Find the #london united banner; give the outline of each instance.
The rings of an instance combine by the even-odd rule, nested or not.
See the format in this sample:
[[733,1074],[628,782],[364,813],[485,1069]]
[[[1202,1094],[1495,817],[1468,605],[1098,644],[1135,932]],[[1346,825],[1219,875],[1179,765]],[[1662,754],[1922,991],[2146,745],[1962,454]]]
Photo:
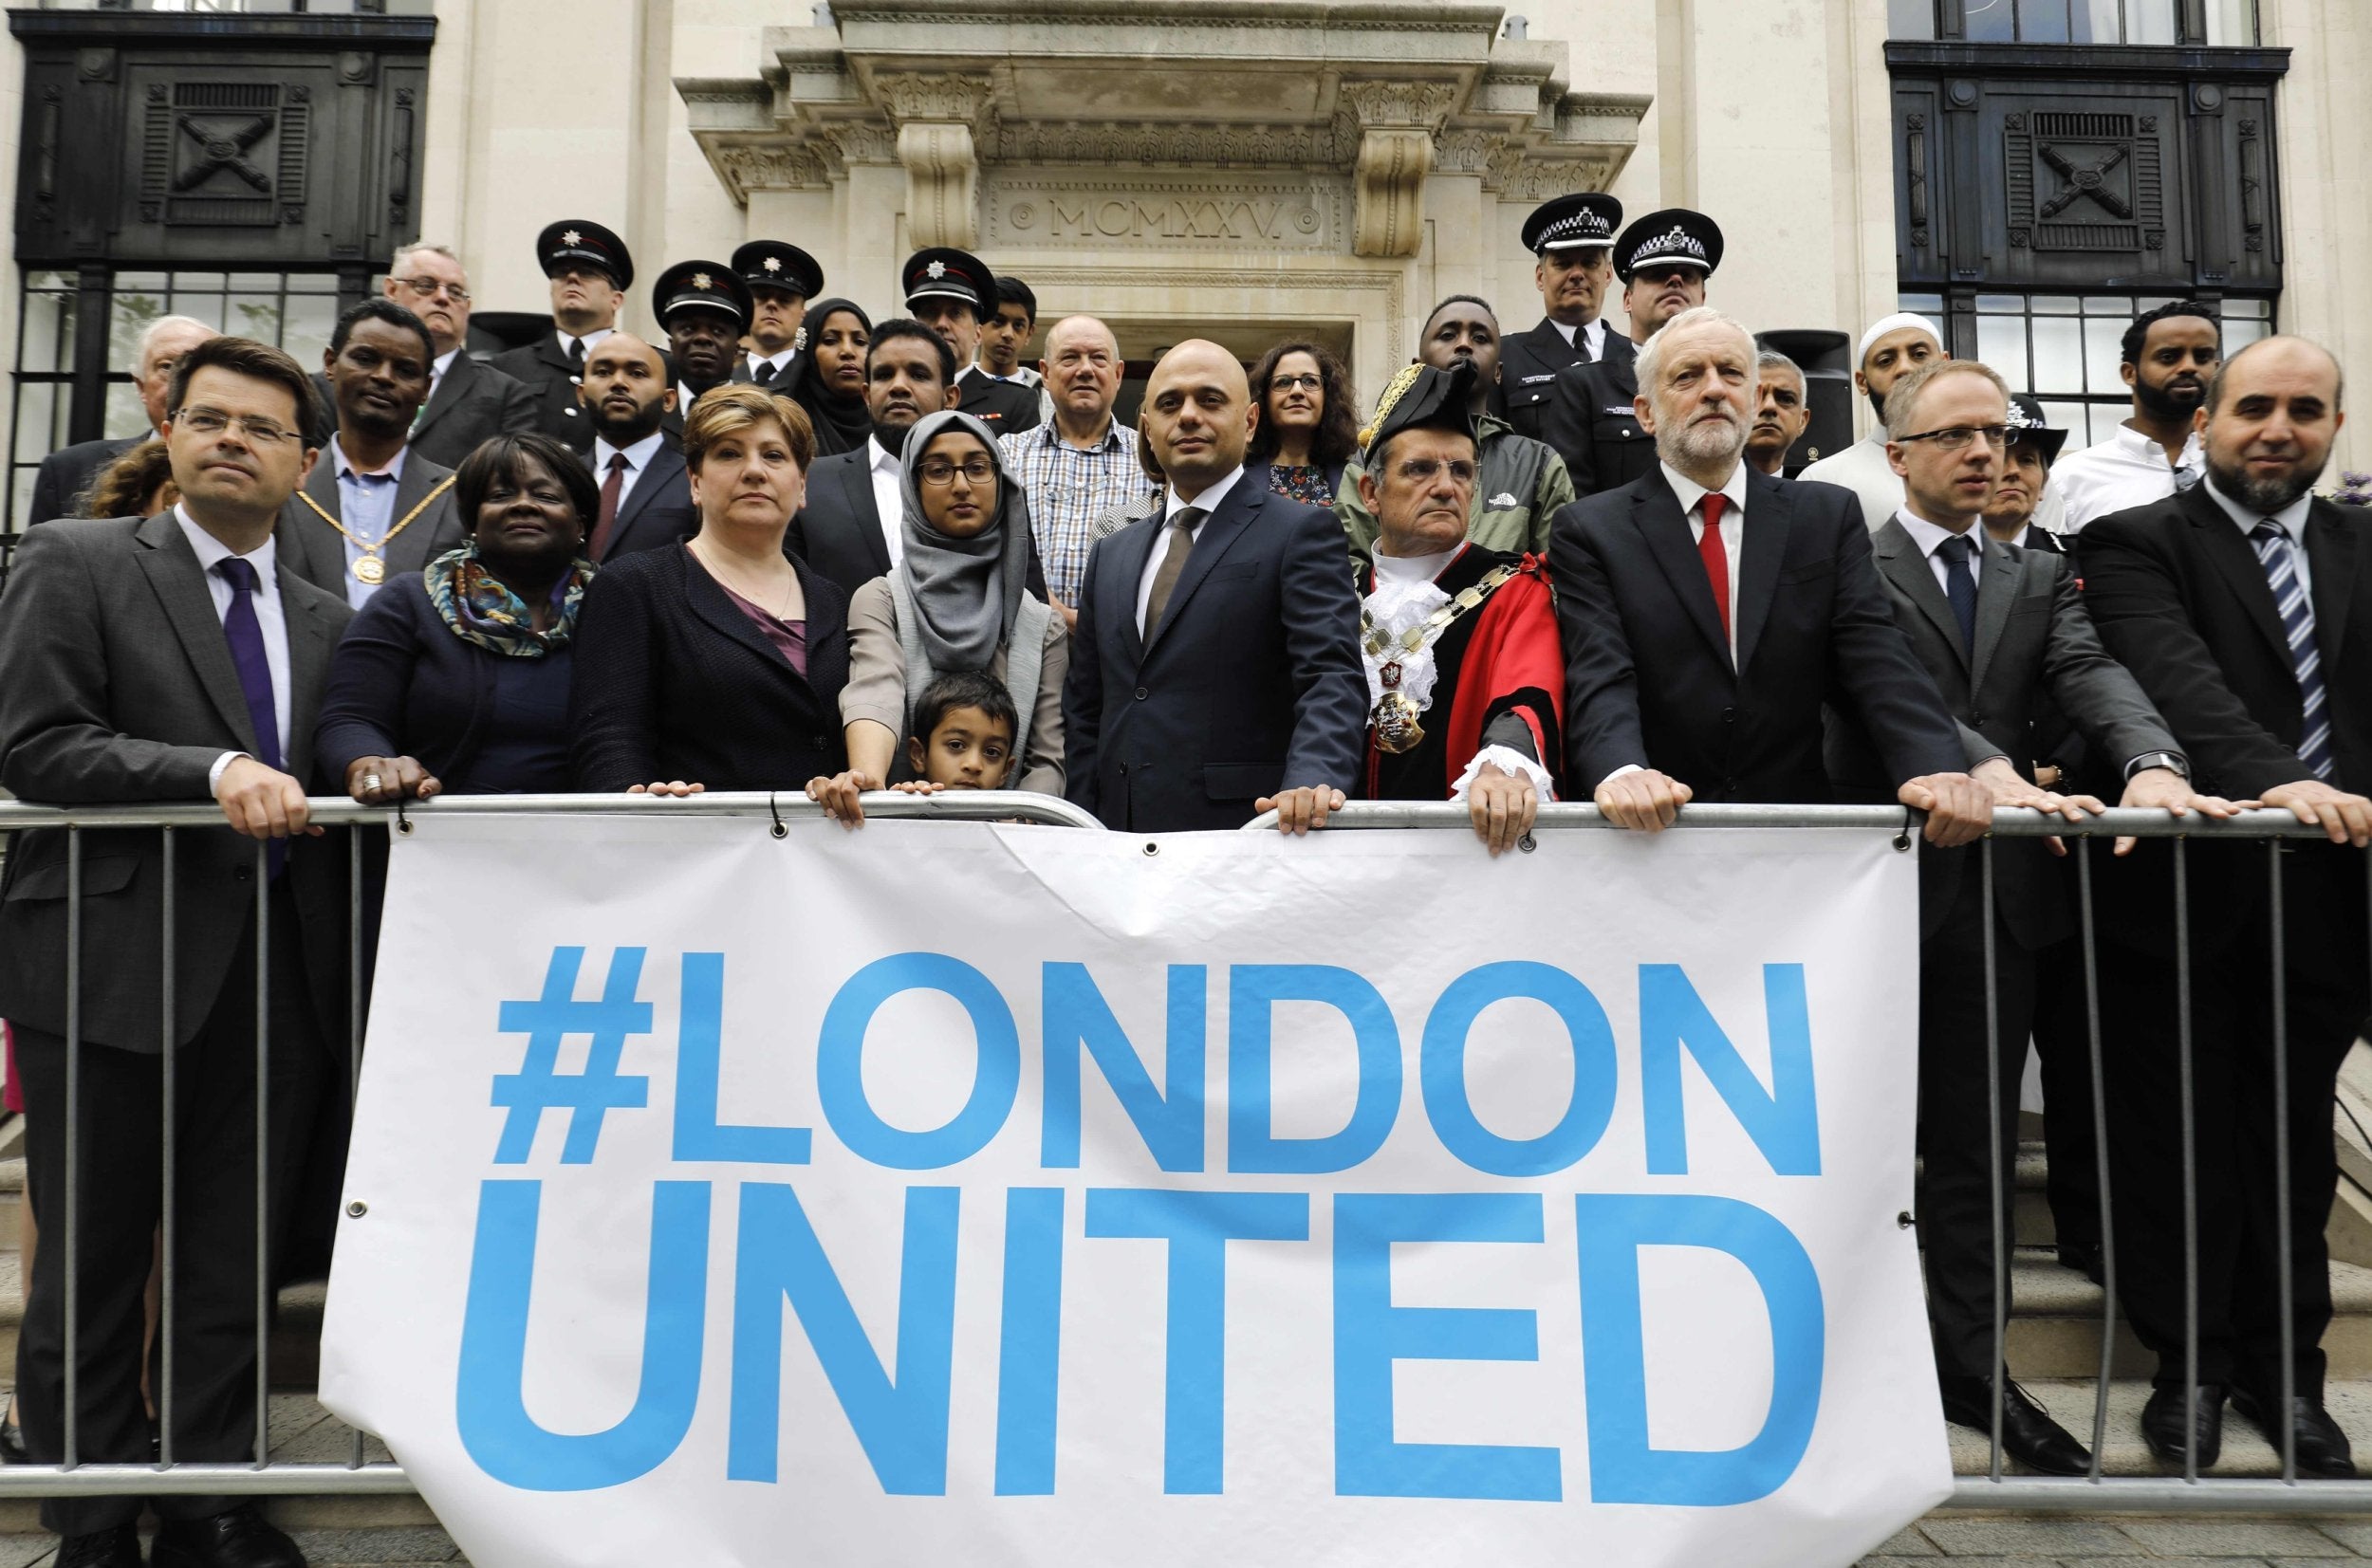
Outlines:
[[477,1568],[961,1564],[968,1568],[1567,1563],[1631,1568],[1847,1564],[1945,1496],[1950,1478],[1911,1230],[1917,899],[1914,861],[1881,834],[1823,830],[1542,831],[1538,852],[1490,859],[1466,831],[1132,836],[987,822],[768,825],[643,813],[609,818],[427,818],[396,844],[323,1356],[324,1403],[384,1440]]

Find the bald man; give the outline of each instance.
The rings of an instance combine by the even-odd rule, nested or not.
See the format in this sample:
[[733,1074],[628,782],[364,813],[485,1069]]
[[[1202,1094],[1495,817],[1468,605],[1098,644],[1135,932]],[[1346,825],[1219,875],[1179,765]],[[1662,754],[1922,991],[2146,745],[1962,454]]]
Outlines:
[[1108,510],[1146,497],[1150,485],[1138,461],[1133,435],[1118,429],[1113,410],[1125,370],[1117,341],[1106,323],[1089,315],[1061,319],[1048,330],[1040,373],[1053,410],[1051,419],[1000,436],[1000,446],[1009,470],[1028,494],[1031,523],[1052,601],[1075,626],[1077,600],[1096,519]]
[[1245,471],[1244,457],[1257,414],[1241,363],[1215,343],[1190,340],[1164,355],[1148,381],[1140,426],[1166,483],[1158,509],[1094,544],[1086,560],[1064,705],[1069,799],[1119,831],[1231,829],[1273,807],[1287,832],[1316,826],[1357,787],[1363,758],[1368,692],[1358,645],[1359,602],[1343,557],[1343,532],[1330,512],[1280,496]]
[[676,404],[676,394],[663,357],[656,347],[624,332],[612,331],[589,350],[577,394],[595,432],[589,465],[600,489],[600,506],[587,536],[587,554],[600,565],[627,553],[673,544],[695,530],[697,521],[680,446],[660,428]]

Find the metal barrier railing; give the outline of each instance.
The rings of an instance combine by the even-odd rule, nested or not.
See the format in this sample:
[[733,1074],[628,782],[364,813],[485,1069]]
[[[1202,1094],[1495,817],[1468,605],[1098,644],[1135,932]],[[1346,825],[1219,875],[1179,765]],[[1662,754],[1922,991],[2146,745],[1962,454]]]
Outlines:
[[[2293,1443],[2285,1435],[2281,1479],[2200,1476],[2193,1463],[2180,1477],[2107,1477],[2102,1474],[2118,1302],[2109,1189],[2108,1129],[2096,968],[2089,839],[2116,836],[2174,839],[2177,1052],[2184,1111],[2184,1240],[2191,1386],[2196,1388],[2198,1264],[2196,1173],[2192,1140],[2191,949],[2185,897],[2189,840],[2246,840],[2266,844],[2271,907],[2276,1097],[2286,1095],[2285,923],[2280,895],[2284,843],[2323,836],[2287,812],[2257,810],[2224,821],[2115,809],[2077,824],[2023,811],[1998,812],[1992,837],[2063,837],[2076,857],[2104,1274],[2100,1367],[2095,1380],[2090,1474],[2067,1479],[2007,1475],[1997,1413],[1986,1476],[1962,1478],[1947,1507],[1989,1510],[2372,1514],[2372,1481],[2300,1481]],[[255,1456],[246,1464],[177,1461],[173,1454],[175,1128],[164,1116],[158,1455],[155,1465],[83,1463],[78,1456],[77,1182],[67,1182],[62,1240],[66,1281],[64,1462],[0,1467],[0,1496],[388,1493],[412,1489],[400,1465],[368,1460],[364,1433],[352,1432],[345,1464],[274,1462],[269,1415],[269,1340],[273,1295],[267,1249],[256,1247]],[[166,1107],[175,1104],[174,860],[176,831],[222,827],[213,804],[63,807],[0,802],[0,834],[56,828],[67,832],[66,1170],[80,1173],[83,833],[131,828],[161,830],[164,876],[161,1078]],[[432,818],[520,815],[655,815],[770,821],[776,837],[822,811],[801,794],[721,793],[676,799],[619,795],[449,797],[402,808],[365,807],[340,797],[312,801],[311,820],[324,825],[386,824],[400,834]],[[1676,829],[1820,827],[1884,831],[1906,852],[1920,831],[1918,815],[1891,806],[1688,805]],[[1059,799],[1017,791],[949,795],[867,794],[868,817],[1028,821],[1096,830],[1097,819]],[[254,845],[257,932],[257,1227],[268,1229],[266,1156],[269,1087],[269,847]],[[1999,1052],[1988,1051],[1992,1114],[1994,1302],[1992,1362],[1996,1387],[2006,1372],[2011,1228],[2004,1193]],[[1469,827],[1464,806],[1427,802],[1354,802],[1332,816],[1328,830]],[[359,1079],[363,1025],[362,840],[348,843],[348,1061]],[[2275,1116],[2282,1297],[2283,1409],[2292,1393],[2293,1327],[2289,1319],[2289,1135],[2286,1100]],[[1992,837],[1975,850],[1983,866],[1984,967],[1991,1037],[1997,968]],[[1541,807],[1535,831],[1614,827],[1592,806],[1559,802]],[[1246,831],[1274,831],[1273,813],[1247,824]]]

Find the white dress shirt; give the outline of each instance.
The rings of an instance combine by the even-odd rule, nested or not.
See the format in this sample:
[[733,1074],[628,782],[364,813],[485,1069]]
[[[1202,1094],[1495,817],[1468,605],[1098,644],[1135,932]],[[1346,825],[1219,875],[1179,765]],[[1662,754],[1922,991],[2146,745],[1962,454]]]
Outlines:
[[1189,531],[1190,540],[1197,543],[1211,514],[1216,510],[1246,472],[1240,464],[1225,476],[1194,496],[1182,496],[1173,484],[1166,490],[1160,529],[1142,571],[1136,595],[1135,614],[1141,636],[1146,629],[1146,619],[1153,587],[1171,544],[1168,521],[1183,507],[1198,507],[1205,517]]
[[457,347],[435,357],[432,362],[432,377],[427,396],[423,398],[419,412],[416,412],[415,423],[434,399],[442,380],[461,350]]
[[663,436],[662,432],[655,432],[624,448],[615,447],[600,436],[596,436],[593,449],[592,472],[598,486],[606,482],[612,456],[622,452],[628,464],[621,476],[619,500],[621,508],[639,479],[661,447]]
[[[2312,615],[2311,574],[2304,532],[2312,503],[2311,493],[2304,494],[2278,512],[2269,514],[2252,511],[2221,491],[2213,477],[2204,481],[2208,494],[2247,538],[2260,521],[2270,521],[2281,528],[2287,540],[2291,564],[2300,587],[2307,595],[2307,603],[2309,619]],[[2257,550],[2254,539],[2247,539],[2252,554]]]
[[1982,549],[1986,535],[1980,523],[1974,522],[1967,530],[1957,533],[1916,515],[1906,505],[1894,515],[1922,553],[1937,584],[1948,593],[1949,563],[1937,553],[1944,542],[1955,537],[1971,540],[1974,549],[1968,564],[1973,581],[1981,576]]
[[[2108,438],[2065,456],[2051,467],[2051,486],[2064,497],[2065,518],[2061,531],[2073,533],[2099,517],[2164,499],[2176,492],[2177,471],[2204,472],[2203,450],[2196,431],[2188,437],[2178,464],[2170,466],[2158,440],[2121,423]],[[2036,522],[2050,526],[2038,512]]]
[[772,358],[763,357],[752,351],[746,356],[747,368],[753,381],[769,383],[796,356],[798,349],[788,348]]
[[[276,576],[276,540],[269,535],[260,545],[245,555],[260,580],[253,595],[253,607],[265,650],[278,728],[279,748],[284,761],[288,757],[291,739],[291,676],[286,615]],[[172,515],[197,557],[218,621],[227,618],[236,590],[214,567],[236,553],[195,522],[176,505]],[[220,754],[210,767],[208,785],[212,791],[231,761],[250,753],[231,749]]]
[[1603,316],[1588,323],[1577,325],[1557,322],[1550,318],[1548,323],[1569,345],[1579,348],[1584,346],[1577,337],[1586,337],[1586,351],[1593,361],[1603,360],[1606,323]]
[[873,509],[881,514],[881,538],[889,546],[890,564],[894,566],[906,558],[906,493],[899,458],[870,434],[863,439],[867,461],[866,471],[873,476]]
[[573,337],[567,333],[556,330],[555,335],[564,358],[570,357],[576,343],[582,342],[588,356],[593,348],[611,334],[613,328],[597,328],[579,337]]
[[[1727,558],[1730,645],[1734,667],[1737,652],[1738,600],[1742,557],[1744,502],[1746,493],[1746,469],[1742,461],[1735,466],[1719,491],[1728,501],[1719,528]],[[1664,463],[1658,464],[1666,481],[1678,499],[1688,522],[1693,542],[1701,551],[1704,526],[1702,502],[1709,489]]]

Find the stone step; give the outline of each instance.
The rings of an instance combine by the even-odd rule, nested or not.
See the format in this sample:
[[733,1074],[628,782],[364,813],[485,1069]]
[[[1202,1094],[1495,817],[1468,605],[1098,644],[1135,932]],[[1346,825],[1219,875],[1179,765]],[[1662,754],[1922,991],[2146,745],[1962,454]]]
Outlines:
[[[2099,1366],[2103,1291],[2079,1273],[2059,1265],[2050,1251],[2022,1248],[2012,1257],[2012,1313],[2009,1332],[2008,1359],[2013,1374],[2021,1379],[2091,1378]],[[2335,1261],[2331,1265],[2334,1319],[2323,1340],[2332,1379],[2372,1379],[2372,1268]],[[2156,1363],[2121,1319],[2118,1324],[2113,1376],[2147,1380]]]
[[[2159,1465],[2140,1436],[2140,1416],[2150,1391],[2146,1379],[2111,1382],[2102,1457],[2103,1474],[2115,1476],[2153,1476],[2180,1473]],[[2221,1458],[2209,1474],[2218,1477],[2269,1477],[2280,1474],[2280,1456],[2251,1422],[2226,1409]],[[2089,1380],[2021,1379],[2021,1385],[2081,1442],[2090,1447],[2095,1421],[2095,1385]],[[2372,1458],[2372,1379],[2332,1380],[2326,1388],[2326,1408],[2347,1433],[2359,1455]],[[1990,1441],[1986,1432],[1952,1424],[1947,1426],[1955,1472],[1967,1477],[1990,1473]],[[2005,1457],[2004,1474],[2029,1473]]]
[[[281,1499],[266,1503],[265,1513],[290,1535],[312,1568],[412,1568],[432,1564],[446,1568],[469,1568],[456,1546],[423,1507],[417,1519],[388,1522],[354,1522],[315,1504],[350,1501],[332,1499]],[[0,1533],[0,1568],[51,1568],[58,1538],[39,1531],[38,1522],[28,1517],[22,1528],[10,1522],[8,1533]],[[144,1535],[154,1527],[152,1522],[142,1526]]]

